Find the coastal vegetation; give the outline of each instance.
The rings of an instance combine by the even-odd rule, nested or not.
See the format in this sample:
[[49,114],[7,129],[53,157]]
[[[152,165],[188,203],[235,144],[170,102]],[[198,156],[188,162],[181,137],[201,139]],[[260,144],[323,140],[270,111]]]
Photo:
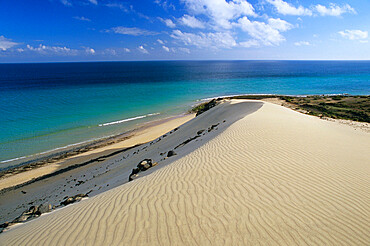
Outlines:
[[299,111],[314,116],[357,121],[370,123],[370,96],[334,95],[323,95],[301,96],[264,95],[241,95],[239,96],[230,97],[230,99],[253,99],[257,100],[270,99],[277,99],[285,106]]
[[222,99],[223,98],[218,98],[216,99],[212,99],[212,100],[207,102],[201,103],[197,105],[190,110],[190,113],[195,113],[196,115],[197,116],[210,109],[217,105]]
[[292,97],[284,96],[280,98],[286,102],[304,111],[308,114],[321,117],[327,117],[337,119],[341,119],[357,121],[370,123],[370,96],[356,96],[338,95],[333,96],[318,96],[296,97]]

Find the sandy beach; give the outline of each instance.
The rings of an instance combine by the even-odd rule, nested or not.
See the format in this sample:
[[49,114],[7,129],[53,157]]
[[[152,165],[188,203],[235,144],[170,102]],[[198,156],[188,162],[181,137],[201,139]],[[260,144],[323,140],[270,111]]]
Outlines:
[[[175,130],[168,129],[164,132],[158,130],[156,138],[147,143],[101,160],[89,165],[41,181],[1,194],[0,207],[8,218],[25,209],[30,200],[34,205],[45,201],[57,203],[67,194],[91,192],[88,199],[56,210],[26,223],[17,225],[0,234],[0,245],[370,245],[370,239],[370,165],[370,142],[369,133],[349,126],[302,114],[278,105],[261,101],[234,100],[225,102],[190,120],[174,123]],[[151,158],[157,165],[144,172],[140,172],[137,179],[127,182],[132,169],[144,158]],[[16,199],[24,199],[24,207],[20,207],[15,211],[5,210],[12,204],[20,203]],[[176,153],[168,157],[170,150]],[[27,193],[20,195],[21,188]],[[48,198],[41,196],[48,193]]]

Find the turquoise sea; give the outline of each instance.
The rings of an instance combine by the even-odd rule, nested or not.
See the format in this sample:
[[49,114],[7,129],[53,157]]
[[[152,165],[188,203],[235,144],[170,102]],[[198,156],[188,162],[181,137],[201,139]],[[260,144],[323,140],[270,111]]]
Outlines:
[[370,95],[370,61],[158,61],[156,62],[113,62],[14,64],[0,64],[0,169],[19,164],[31,158],[37,158],[40,153],[46,154],[55,149],[62,150],[67,146],[125,132],[146,122],[184,113],[200,99],[227,95],[246,94],[281,94],[296,95],[319,94],[337,94],[346,93],[356,95]]

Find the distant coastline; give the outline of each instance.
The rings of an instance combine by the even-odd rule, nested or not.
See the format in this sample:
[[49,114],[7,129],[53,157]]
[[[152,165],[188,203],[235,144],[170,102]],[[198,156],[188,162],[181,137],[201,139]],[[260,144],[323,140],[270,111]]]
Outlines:
[[146,122],[181,114],[191,108],[197,99],[236,95],[316,95],[339,95],[346,93],[353,95],[370,95],[370,61],[348,61],[344,62],[328,61],[154,61],[152,62],[110,62],[70,63],[14,64],[0,64],[0,115],[2,116],[0,138],[0,170],[30,162],[45,156],[55,157],[73,149],[78,150],[90,145],[94,146],[126,133]]
[[[370,123],[370,95],[359,95],[337,94],[315,95],[285,95],[263,94],[239,94],[237,95],[229,95],[200,99],[192,105],[194,110],[198,105],[205,104],[214,99],[220,98],[225,99],[254,99],[259,100],[274,99],[281,100],[277,103],[300,112],[320,117],[335,118]],[[60,161],[66,158],[114,144],[129,139],[137,132],[152,126],[162,124],[169,120],[177,118],[197,111],[191,110],[182,114],[143,123],[134,129],[116,135],[104,137],[99,139],[94,139],[83,143],[79,143],[49,151],[45,154],[33,155],[37,158],[28,157],[24,157],[27,161],[20,162],[12,166],[4,167],[0,168],[0,179],[5,176],[12,175]],[[326,100],[332,107],[333,102],[344,107],[346,111],[354,109],[360,112],[362,118],[358,118],[357,115],[345,114],[347,115],[341,115],[336,107],[331,115],[323,111],[324,107],[313,109],[308,107],[309,103],[316,105],[322,104]],[[363,99],[365,107],[361,107],[356,100],[356,98]],[[344,105],[340,102],[348,102],[350,99],[351,103]]]

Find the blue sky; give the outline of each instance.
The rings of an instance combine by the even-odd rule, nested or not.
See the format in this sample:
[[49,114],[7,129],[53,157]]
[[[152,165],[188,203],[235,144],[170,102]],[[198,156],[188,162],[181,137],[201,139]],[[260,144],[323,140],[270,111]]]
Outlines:
[[0,62],[114,61],[139,60],[183,60],[232,59],[245,60],[272,59],[313,60],[330,59],[370,60],[370,44],[369,40],[370,18],[370,1],[366,0],[232,0],[138,0],[134,1],[106,0],[17,0],[0,0]]

